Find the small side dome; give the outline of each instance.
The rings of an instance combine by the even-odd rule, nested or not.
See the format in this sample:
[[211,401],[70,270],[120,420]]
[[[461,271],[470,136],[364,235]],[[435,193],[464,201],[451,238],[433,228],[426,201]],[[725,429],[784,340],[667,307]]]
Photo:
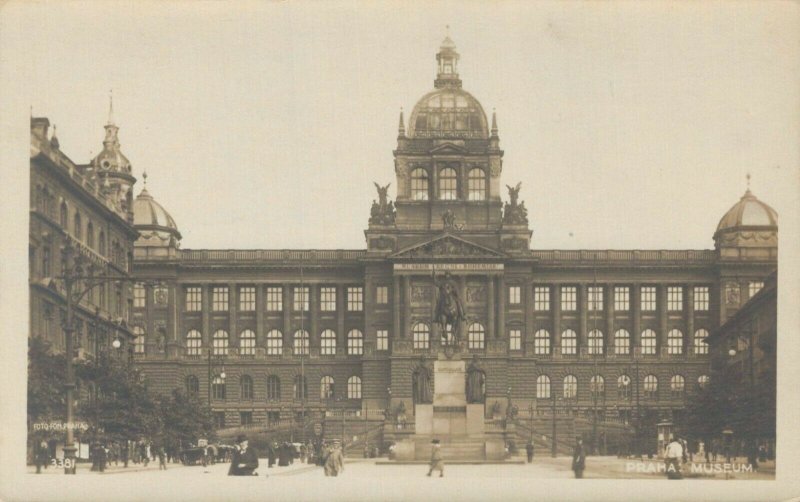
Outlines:
[[182,237],[173,218],[149,193],[145,187],[135,199],[133,208],[134,218],[134,227],[139,231],[140,235],[135,244],[139,246],[176,246]]
[[718,225],[717,229],[717,233],[732,229],[736,229],[744,227],[773,227],[777,228],[777,214],[775,210],[765,203],[756,198],[748,189],[738,202],[723,216]]

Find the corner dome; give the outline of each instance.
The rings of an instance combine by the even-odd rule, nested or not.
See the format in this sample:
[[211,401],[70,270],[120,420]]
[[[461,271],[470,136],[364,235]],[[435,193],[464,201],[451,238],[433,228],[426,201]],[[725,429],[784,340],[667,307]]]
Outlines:
[[409,138],[462,138],[485,139],[489,138],[489,129],[486,115],[479,101],[468,92],[460,88],[454,87],[444,87],[430,92],[422,97],[413,108],[409,123]]
[[734,229],[760,227],[777,228],[777,214],[775,210],[765,203],[756,198],[748,189],[738,202],[729,210],[725,214],[720,221],[717,228],[717,233],[723,232]]
[[140,235],[136,242],[137,245],[154,246],[161,246],[176,245],[182,237],[173,218],[149,193],[145,187],[135,199],[133,206],[134,220],[134,227],[139,231]]

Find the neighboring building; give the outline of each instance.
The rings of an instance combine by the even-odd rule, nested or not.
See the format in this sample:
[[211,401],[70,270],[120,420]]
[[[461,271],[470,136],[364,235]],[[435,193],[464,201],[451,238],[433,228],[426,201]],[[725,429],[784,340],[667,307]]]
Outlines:
[[51,345],[52,350],[63,351],[65,347],[63,324],[66,314],[65,292],[62,278],[62,250],[66,242],[72,242],[77,253],[85,259],[84,275],[110,278],[105,283],[94,288],[75,307],[75,347],[79,357],[94,353],[95,347],[99,350],[108,350],[116,338],[123,344],[119,350],[126,351],[132,335],[128,327],[132,288],[130,280],[134,241],[139,237],[133,225],[132,191],[135,180],[132,176],[130,164],[120,150],[117,135],[118,128],[109,117],[103,151],[87,165],[76,164],[61,151],[54,127],[50,135],[48,118],[31,118],[29,272],[30,296],[30,337],[44,337]]
[[401,112],[395,153],[396,201],[389,201],[381,186],[365,232],[366,250],[181,250],[179,229],[167,212],[144,190],[134,202],[135,224],[141,235],[134,248],[137,279],[159,286],[136,286],[133,325],[142,332],[135,359],[153,385],[165,391],[179,386],[210,400],[218,425],[263,424],[304,411],[315,416],[330,408],[358,411],[395,408],[402,402],[412,416],[414,373],[437,357],[442,338],[432,316],[435,293],[433,274],[450,273],[466,306],[468,321],[464,335],[469,356],[484,373],[487,414],[495,402],[504,409],[509,399],[523,411],[531,404],[546,413],[557,394],[557,406],[583,417],[598,409],[606,417],[631,418],[638,408],[652,423],[684,408],[687,397],[710,373],[706,336],[733,315],[777,265],[777,228],[775,212],[748,192],[720,221],[713,250],[531,250],[531,232],[519,185],[509,189],[509,202],[501,199],[502,158],[495,115],[489,122],[481,104],[462,88],[455,45],[447,37],[437,55],[438,72],[433,89],[414,106],[407,129]]

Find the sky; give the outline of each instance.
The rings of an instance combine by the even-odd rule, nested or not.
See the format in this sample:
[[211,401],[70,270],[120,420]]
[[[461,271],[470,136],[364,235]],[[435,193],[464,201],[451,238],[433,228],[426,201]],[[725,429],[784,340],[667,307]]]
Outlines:
[[[711,249],[717,222],[746,190],[746,173],[752,174],[751,190],[782,215],[797,216],[800,97],[796,4],[732,2],[542,2],[390,3],[346,2],[76,2],[11,2],[0,9],[0,89],[14,100],[4,102],[3,132],[23,137],[19,152],[25,160],[28,115],[45,116],[57,125],[61,149],[79,164],[100,152],[111,89],[122,149],[133,165],[138,195],[146,170],[148,191],[171,213],[183,235],[182,248],[362,248],[375,183],[396,185],[393,162],[399,110],[409,116],[416,101],[433,87],[436,54],[447,26],[461,56],[459,75],[489,115],[496,108],[504,161],[501,186],[522,181],[521,198],[528,208],[534,249]],[[26,191],[26,169],[9,175]]]

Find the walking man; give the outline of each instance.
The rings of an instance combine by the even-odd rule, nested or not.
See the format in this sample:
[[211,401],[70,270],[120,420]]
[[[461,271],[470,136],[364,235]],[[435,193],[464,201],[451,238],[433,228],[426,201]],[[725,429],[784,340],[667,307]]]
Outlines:
[[582,438],[578,437],[576,440],[576,444],[573,451],[572,469],[574,472],[576,480],[583,478],[583,472],[585,468],[585,450],[583,445]]
[[236,440],[238,447],[234,452],[228,475],[231,476],[247,476],[256,475],[254,471],[258,466],[258,459],[255,450],[248,447],[248,441],[245,435],[239,435]]
[[684,453],[682,444],[677,438],[673,438],[671,442],[667,446],[665,452],[666,475],[668,479],[681,479],[681,463]]
[[530,439],[526,445],[527,462],[530,463],[532,462],[534,455],[534,446],[531,440]]
[[440,473],[439,477],[443,477],[443,473],[444,467],[443,458],[440,447],[440,440],[434,439],[432,442],[431,458],[430,463],[430,468],[427,474],[429,478],[434,470],[438,470]]

